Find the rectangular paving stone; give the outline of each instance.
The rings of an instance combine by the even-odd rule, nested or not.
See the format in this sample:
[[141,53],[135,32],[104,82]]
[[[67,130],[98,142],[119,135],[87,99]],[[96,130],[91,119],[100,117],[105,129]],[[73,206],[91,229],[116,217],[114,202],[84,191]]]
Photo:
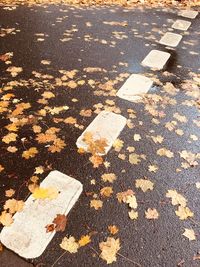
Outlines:
[[55,234],[55,231],[47,233],[45,226],[52,223],[57,214],[63,214],[67,215],[71,209],[78,199],[82,191],[82,185],[79,181],[64,174],[58,171],[52,171],[43,181],[40,186],[41,187],[46,188],[51,187],[56,188],[59,192],[58,196],[54,199],[35,199],[32,195],[26,200],[24,208],[21,212],[17,212],[14,216],[14,222],[8,227],[4,227],[0,234],[0,239],[3,245],[21,256],[25,258],[35,258],[40,256],[43,252]]
[[150,52],[145,58],[142,62],[141,64],[144,66],[145,66],[149,67],[153,69],[157,69],[159,70],[163,68],[170,57],[170,53],[165,52],[157,50],[151,50]]
[[147,93],[151,87],[153,83],[153,81],[149,78],[142,75],[136,74],[132,74],[126,81],[117,93],[117,96],[123,99],[130,101],[136,101],[140,99],[141,99],[141,96],[139,95]]
[[168,32],[166,32],[159,42],[161,44],[168,46],[176,47],[178,45],[182,38],[182,35],[174,33]]
[[196,18],[196,17],[198,14],[198,12],[193,10],[184,10],[180,11],[179,15],[184,17],[192,19]]
[[184,20],[176,20],[172,26],[172,28],[179,30],[187,31],[191,24],[191,22]]
[[96,140],[97,140],[105,138],[106,140],[107,145],[104,153],[99,153],[99,155],[106,155],[121,132],[126,124],[126,118],[121,115],[116,114],[112,112],[106,111],[101,111],[97,116],[85,130],[82,134],[77,140],[76,144],[78,148],[82,148],[86,151],[88,151],[88,147],[86,143],[84,141],[84,134],[88,132],[93,134],[92,135],[95,141]]

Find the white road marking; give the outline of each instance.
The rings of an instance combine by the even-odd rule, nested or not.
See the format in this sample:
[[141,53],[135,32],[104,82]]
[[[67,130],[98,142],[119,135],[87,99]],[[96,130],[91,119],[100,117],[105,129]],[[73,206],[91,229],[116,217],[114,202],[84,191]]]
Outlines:
[[14,216],[14,223],[8,227],[4,227],[0,234],[0,239],[2,243],[8,248],[12,250],[16,253],[25,258],[35,258],[40,256],[43,252],[55,234],[55,232],[46,233],[46,229],[45,226],[52,223],[57,214],[63,214],[67,215],[71,209],[78,199],[82,191],[82,185],[79,181],[64,174],[58,171],[52,171],[43,181],[40,186],[45,188],[50,187],[56,188],[60,192],[57,198],[51,200],[47,199],[34,199],[32,195],[26,200],[24,209],[20,212],[17,212]]
[[182,38],[182,35],[174,33],[168,32],[166,32],[164,36],[163,36],[159,42],[161,44],[168,46],[176,47],[178,45]]
[[105,153],[99,155],[103,155],[107,154],[110,149],[122,130],[126,124],[126,118],[120,115],[110,112],[106,111],[102,111],[92,122],[85,130],[82,134],[77,140],[76,144],[78,148],[83,148],[86,152],[88,147],[87,144],[83,141],[85,132],[89,132],[93,134],[94,140],[96,140],[104,138],[107,140],[107,145],[108,145],[105,149]]
[[150,52],[145,58],[142,62],[141,64],[144,66],[145,66],[149,67],[153,69],[157,69],[159,70],[163,68],[170,57],[170,53],[165,52],[157,50],[151,50]]
[[126,81],[117,93],[117,96],[123,99],[130,101],[136,101],[140,99],[141,99],[141,96],[139,95],[147,93],[151,87],[153,83],[153,81],[149,78],[146,77],[142,75],[136,74],[132,74]]
[[187,31],[191,24],[191,22],[184,20],[176,20],[172,26],[172,28],[179,30]]
[[190,10],[183,10],[178,14],[181,16],[192,19],[196,18],[197,14],[198,16],[198,11]]

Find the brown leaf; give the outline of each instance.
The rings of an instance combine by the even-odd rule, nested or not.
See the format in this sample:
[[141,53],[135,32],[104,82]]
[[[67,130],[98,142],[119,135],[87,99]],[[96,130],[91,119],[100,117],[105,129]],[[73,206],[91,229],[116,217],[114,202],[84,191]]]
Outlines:
[[66,216],[61,214],[57,214],[56,218],[53,220],[53,222],[56,226],[55,227],[56,232],[60,232],[61,230],[61,232],[65,231],[66,226],[67,222],[67,220]]

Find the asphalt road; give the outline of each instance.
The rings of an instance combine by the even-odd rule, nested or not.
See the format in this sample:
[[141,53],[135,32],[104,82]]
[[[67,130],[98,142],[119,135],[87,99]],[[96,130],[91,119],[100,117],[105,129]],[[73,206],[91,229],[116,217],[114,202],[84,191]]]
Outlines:
[[[184,150],[199,153],[199,142],[190,138],[191,134],[200,138],[198,125],[193,122],[199,120],[197,97],[187,94],[196,86],[193,78],[200,69],[199,44],[199,16],[193,20],[190,28],[177,48],[172,50],[157,43],[164,33],[171,30],[171,26],[176,19],[180,18],[176,9],[126,9],[113,7],[107,8],[76,8],[54,5],[41,7],[32,7],[20,6],[13,10],[0,9],[1,25],[4,29],[16,28],[10,33],[1,30],[1,54],[13,51],[12,65],[22,67],[23,71],[13,78],[6,70],[8,66],[2,60],[0,63],[2,88],[10,81],[21,81],[11,91],[1,91],[2,96],[12,92],[20,102],[31,103],[31,109],[26,110],[24,116],[32,121],[19,129],[17,142],[11,143],[19,149],[15,154],[7,151],[8,145],[1,141],[1,164],[5,169],[1,172],[0,185],[1,204],[6,201],[5,190],[12,188],[16,191],[15,199],[25,199],[29,193],[27,183],[38,166],[43,166],[46,171],[38,176],[41,182],[53,168],[73,177],[82,182],[84,191],[79,200],[69,214],[67,227],[64,233],[57,233],[41,257],[26,261],[38,266],[52,266],[63,252],[59,245],[64,236],[71,235],[78,239],[83,235],[93,233],[91,243],[81,248],[74,254],[67,253],[54,265],[63,267],[108,266],[99,256],[99,244],[111,235],[108,230],[108,225],[116,225],[120,231],[114,236],[120,239],[121,245],[120,254],[111,266],[118,267],[138,266],[127,259],[130,259],[144,267],[173,267],[177,266],[194,267],[200,266],[200,261],[197,257],[199,250],[200,192],[194,184],[199,181],[199,165],[183,169],[179,152]],[[107,170],[104,165],[95,169],[89,161],[88,155],[79,155],[75,144],[83,129],[54,120],[56,118],[66,118],[71,116],[77,119],[78,124],[86,128],[95,117],[96,104],[102,103],[103,109],[110,105],[105,103],[108,99],[114,101],[115,105],[114,111],[118,110],[133,123],[133,128],[125,127],[119,138],[125,143],[120,153],[126,155],[124,160],[119,158],[119,153],[112,148],[105,158],[111,165]],[[159,114],[153,116],[147,109],[147,103],[131,103],[118,98],[100,89],[109,80],[115,81],[113,87],[117,91],[126,79],[121,73],[141,73],[158,79],[150,93],[163,97],[167,96],[178,102],[174,105],[162,99],[158,104]],[[43,132],[50,127],[60,127],[59,137],[63,139],[67,145],[60,153],[49,153],[44,143],[39,145],[32,130],[33,124],[40,125]],[[164,70],[168,72],[150,70],[141,66],[141,62],[152,48],[170,52],[172,56]],[[194,214],[194,218],[181,221],[175,213],[175,208],[166,197],[166,193],[169,189],[176,190],[188,200],[188,205]],[[116,194],[130,188],[135,191],[138,202],[139,218],[134,221],[129,218],[127,205],[117,202]],[[38,111],[45,105],[37,102],[43,92],[52,90],[56,96],[48,100],[49,107],[68,105],[70,109],[57,115],[48,114],[38,121]],[[59,70],[70,70],[77,70],[74,80],[78,81],[85,80],[85,84],[74,89],[63,86],[55,86],[55,79],[61,77]],[[103,208],[98,210],[90,207],[90,202],[94,193],[99,194],[100,189],[105,186],[112,186],[114,193],[110,198],[103,198]],[[187,118],[187,123],[177,122],[177,128],[184,132],[182,136],[165,128],[166,123],[176,119],[172,116],[177,112]],[[154,190],[144,193],[135,187],[135,179],[147,177],[154,182]],[[127,148],[133,146],[138,154],[146,155],[146,160],[141,160],[141,164],[133,165],[129,164]],[[21,157],[24,147],[28,148],[33,146],[38,148],[39,152],[36,157],[26,160]],[[4,127],[10,123],[8,118],[9,110],[3,113],[0,120],[1,130],[1,138],[9,132]],[[156,220],[146,220],[144,213],[149,208],[157,208],[160,217]],[[116,173],[117,180],[112,184],[102,182],[101,175],[106,172]],[[174,158],[159,157],[155,151],[164,146],[174,153]],[[196,241],[190,241],[182,235],[184,228],[194,229],[196,236]],[[173,96],[162,89],[166,82],[172,83],[178,90]],[[16,260],[12,256],[4,257],[0,254],[1,266],[9,266]],[[150,136],[161,135],[164,139],[163,144],[155,144]],[[89,118],[79,114],[82,109],[92,109],[92,114]],[[83,69],[89,67],[101,68],[105,70],[89,73]],[[156,173],[148,171],[148,166],[156,164],[159,168]],[[142,139],[138,142],[133,140],[133,134],[139,134]],[[192,106],[186,106],[184,100],[192,100]],[[11,102],[9,109],[13,111],[15,107],[15,102]],[[129,108],[134,110],[135,117],[131,118]],[[49,65],[41,64],[41,60],[51,61]],[[16,261],[16,267],[27,266]],[[152,123],[153,118],[159,120],[160,124]],[[95,80],[95,85],[91,87],[89,80]],[[91,184],[92,179],[96,180],[96,185]],[[186,89],[182,84],[187,79]],[[37,76],[34,72],[42,74]],[[74,98],[79,100],[74,103]]]

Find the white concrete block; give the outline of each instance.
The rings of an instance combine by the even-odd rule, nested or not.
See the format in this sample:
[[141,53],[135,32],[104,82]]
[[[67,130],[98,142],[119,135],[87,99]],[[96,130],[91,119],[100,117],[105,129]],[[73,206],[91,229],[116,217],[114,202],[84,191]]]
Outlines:
[[88,132],[92,133],[93,135],[94,140],[105,138],[107,143],[107,147],[105,149],[105,153],[103,153],[98,155],[103,155],[107,154],[110,149],[122,130],[126,124],[126,118],[120,115],[111,112],[105,111],[100,112],[98,115],[85,130],[82,134],[77,140],[76,144],[78,148],[82,148],[86,151],[87,151],[88,147],[86,143],[84,141],[84,135],[87,131]]
[[179,15],[184,17],[192,19],[196,18],[197,14],[198,16],[198,11],[190,10],[184,10],[180,11]]
[[4,227],[0,234],[0,239],[2,243],[8,248],[21,256],[25,258],[35,258],[40,256],[43,252],[55,234],[55,231],[47,233],[45,226],[52,223],[57,214],[63,214],[67,215],[71,209],[78,199],[82,191],[82,185],[79,181],[64,174],[58,171],[52,171],[43,181],[40,186],[45,188],[50,187],[54,187],[60,192],[57,198],[51,200],[47,199],[34,199],[32,195],[26,200],[24,208],[21,212],[17,212],[14,216],[14,221],[12,225],[8,227]]
[[172,26],[172,28],[179,30],[187,31],[191,24],[191,22],[184,20],[176,20]]
[[141,64],[144,66],[151,67],[149,68],[157,69],[159,70],[163,68],[170,57],[170,53],[165,52],[157,50],[151,50],[150,52],[145,58],[142,62]]
[[149,78],[142,75],[136,74],[132,74],[126,81],[117,93],[117,96],[123,99],[130,101],[136,101],[140,99],[141,99],[141,96],[139,95],[147,93],[151,87],[153,83],[153,81]]
[[159,43],[167,46],[176,47],[178,45],[182,38],[182,35],[174,33],[168,32],[166,32],[159,42]]

